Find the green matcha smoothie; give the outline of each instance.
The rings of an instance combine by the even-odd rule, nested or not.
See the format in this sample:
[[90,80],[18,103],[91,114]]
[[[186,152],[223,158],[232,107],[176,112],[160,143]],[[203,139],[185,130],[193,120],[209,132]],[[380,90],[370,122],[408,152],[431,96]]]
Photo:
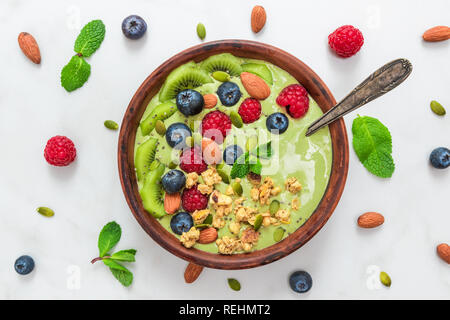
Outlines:
[[[244,63],[254,63],[265,64],[272,73],[273,85],[269,85],[271,90],[270,96],[261,102],[262,112],[258,120],[239,129],[233,125],[222,146],[222,151],[227,145],[238,144],[245,152],[245,144],[248,136],[258,135],[258,145],[271,141],[274,155],[269,159],[262,159],[262,179],[268,176],[272,178],[275,185],[281,187],[282,192],[269,200],[277,199],[280,203],[280,208],[290,210],[290,224],[264,226],[257,230],[260,234],[258,242],[254,245],[252,250],[262,249],[275,244],[273,234],[275,229],[281,227],[285,230],[283,239],[303,225],[316,209],[324,194],[328,184],[332,165],[332,145],[330,133],[327,126],[310,137],[306,137],[305,133],[309,125],[323,114],[316,102],[310,97],[309,110],[303,118],[295,119],[289,116],[289,127],[284,133],[278,135],[270,133],[266,127],[266,120],[269,115],[275,112],[286,112],[284,108],[277,105],[276,99],[282,89],[289,85],[299,83],[289,73],[267,62],[250,59],[239,59]],[[167,128],[171,123],[182,122],[190,125],[193,120],[198,121],[195,131],[203,118],[208,112],[219,110],[227,114],[233,110],[237,112],[242,101],[249,96],[239,77],[231,77],[230,81],[236,83],[240,88],[242,95],[238,103],[231,107],[223,106],[219,99],[216,107],[212,109],[205,109],[199,114],[188,118],[178,111],[163,122]],[[150,137],[157,138],[159,143],[156,153],[155,158],[166,165],[166,172],[170,162],[179,160],[179,151],[173,150],[166,141],[165,137],[158,134],[153,130],[148,136],[143,136],[140,127],[136,134],[135,150]],[[252,184],[244,177],[241,181],[243,189],[243,195],[246,199],[242,205],[257,208],[260,213],[268,211],[268,205],[263,206],[251,199],[250,192]],[[295,177],[302,185],[301,191],[297,194],[293,194],[285,190],[285,181],[290,177]],[[208,83],[196,88],[201,94],[215,93],[222,82],[213,79],[213,83]],[[234,219],[234,211],[226,217],[226,225],[218,230],[218,238],[225,236],[236,237],[230,231],[228,226]],[[194,248],[218,254],[218,245],[214,242],[207,244],[195,243]],[[162,103],[157,93],[149,103],[142,119],[146,118],[154,107]],[[170,222],[172,215],[167,214],[158,220],[167,230],[179,238],[180,237],[171,231]],[[229,185],[221,181],[215,188],[224,194]],[[291,202],[294,197],[298,198],[300,205],[296,211],[291,208]],[[225,164],[222,169],[229,175],[231,169],[230,165]],[[144,183],[139,181],[139,190]],[[242,225],[241,231],[247,227]]]

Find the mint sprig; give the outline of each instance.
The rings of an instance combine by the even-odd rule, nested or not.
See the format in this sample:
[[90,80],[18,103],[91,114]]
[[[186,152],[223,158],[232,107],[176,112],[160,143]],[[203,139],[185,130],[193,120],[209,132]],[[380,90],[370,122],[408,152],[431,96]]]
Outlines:
[[92,259],[91,264],[101,260],[110,270],[114,276],[123,286],[127,287],[132,284],[133,276],[132,272],[117,261],[126,262],[135,262],[135,255],[137,251],[134,249],[121,250],[111,254],[107,253],[111,251],[119,241],[121,237],[121,229],[120,225],[113,221],[105,225],[102,229],[99,235],[98,241],[99,257]]
[[90,56],[100,47],[105,35],[105,26],[101,20],[93,20],[84,26],[77,38],[74,46],[74,50],[77,54],[73,56],[67,65],[62,68],[61,75],[61,85],[69,92],[73,91],[83,86],[90,76],[91,70],[91,66],[83,59]]
[[242,178],[246,176],[250,172],[257,174],[261,174],[262,170],[262,165],[259,158],[270,158],[272,154],[271,142],[269,141],[268,143],[261,145],[254,149],[241,155],[241,156],[237,158],[232,167],[230,174],[231,178]]
[[395,165],[392,156],[392,139],[389,130],[378,119],[366,116],[360,117],[358,114],[358,117],[354,119],[352,126],[353,140],[353,147],[359,159],[367,170],[378,177],[387,178],[391,177],[395,169]]

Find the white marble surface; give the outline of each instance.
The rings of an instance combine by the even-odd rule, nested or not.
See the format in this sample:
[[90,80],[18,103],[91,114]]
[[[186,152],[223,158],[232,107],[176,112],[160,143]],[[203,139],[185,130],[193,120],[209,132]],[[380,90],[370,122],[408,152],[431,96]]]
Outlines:
[[[424,43],[420,36],[429,26],[449,24],[450,2],[446,0],[358,1],[268,1],[209,0],[173,1],[160,0],[98,1],[1,0],[0,5],[0,71],[1,202],[0,225],[0,298],[86,299],[198,299],[347,299],[450,298],[450,267],[437,257],[434,247],[441,242],[450,243],[450,214],[449,210],[450,170],[438,171],[428,165],[428,154],[437,146],[450,146],[450,117],[438,118],[429,109],[429,100],[436,99],[450,110],[448,84],[450,80],[450,43]],[[378,117],[390,130],[393,136],[394,156],[397,168],[392,178],[385,180],[374,177],[364,169],[351,148],[348,181],[342,198],[334,214],[322,230],[300,250],[279,261],[263,267],[241,271],[206,270],[194,284],[188,285],[183,282],[183,272],[187,263],[166,252],[148,237],[131,215],[121,190],[117,168],[117,133],[103,128],[103,120],[113,119],[119,122],[132,95],[147,75],[166,59],[183,49],[199,43],[194,29],[200,20],[206,25],[208,40],[235,38],[258,40],[277,46],[299,57],[322,77],[337,99],[341,99],[367,75],[386,62],[401,57],[409,58],[415,68],[409,79],[397,89],[360,110],[360,114]],[[81,89],[69,94],[59,85],[59,72],[73,54],[72,46],[80,28],[89,20],[101,18],[106,26],[106,37],[100,49],[89,60],[93,70],[90,79]],[[91,265],[89,260],[97,255],[96,243],[100,227],[114,219],[122,226],[123,236],[117,248],[137,248],[137,262],[130,266],[136,279],[130,288],[123,288],[102,264]],[[349,59],[336,58],[327,48],[327,35],[342,24],[352,24],[361,28],[366,42],[359,54]],[[67,135],[75,142],[78,152],[77,161],[67,168],[53,168],[43,159],[43,149],[48,138],[57,134]],[[134,42],[126,39],[121,32],[121,20],[129,14],[139,14],[147,20],[148,30],[145,38]],[[23,30],[35,35],[41,49],[42,65],[35,66],[23,56],[17,44],[17,36]],[[288,273],[302,268],[311,273],[315,285],[307,295],[297,295],[290,291],[287,282]],[[361,230],[356,225],[356,218],[365,211],[379,211],[385,215],[386,223],[378,230]],[[249,22],[251,7],[259,3],[266,7],[268,15],[266,27],[258,36],[251,32]],[[36,269],[26,277],[15,274],[13,262],[21,254],[29,254],[35,258]],[[393,283],[390,289],[374,286],[372,280],[379,267],[391,275]],[[34,211],[42,204],[53,208],[57,214],[49,220]],[[238,278],[243,286],[240,292],[230,291],[225,280],[229,277]],[[356,114],[351,114],[345,118],[350,137],[350,125]]]

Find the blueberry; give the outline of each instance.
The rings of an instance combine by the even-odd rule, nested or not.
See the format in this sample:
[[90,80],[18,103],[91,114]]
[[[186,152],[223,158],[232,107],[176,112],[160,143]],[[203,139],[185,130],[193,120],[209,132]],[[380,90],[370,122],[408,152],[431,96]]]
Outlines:
[[266,120],[266,126],[269,131],[275,130],[279,130],[278,131],[279,134],[284,133],[287,129],[289,124],[289,120],[288,118],[285,114],[278,112],[275,113],[271,114]]
[[298,293],[304,293],[310,290],[312,286],[312,279],[309,273],[305,271],[296,271],[290,275],[289,279],[289,283],[292,290]]
[[431,152],[430,157],[430,161],[433,167],[440,169],[444,169],[450,166],[450,150],[444,147],[438,147]]
[[189,128],[186,124],[182,123],[172,123],[167,129],[165,134],[167,143],[173,148],[177,149],[181,149],[185,147],[186,145],[185,141],[187,137],[191,136],[191,132]]
[[231,145],[227,147],[226,147],[223,153],[223,158],[224,162],[231,166],[233,165],[237,158],[243,154],[243,152],[242,148],[237,145]]
[[167,193],[172,194],[177,192],[181,190],[184,186],[186,182],[186,178],[183,172],[179,170],[169,170],[162,178],[162,185],[164,189]]
[[184,232],[185,232],[189,231],[192,227],[193,225],[193,221],[192,217],[189,213],[185,212],[179,212],[171,218],[170,224],[172,231],[176,234],[180,235]]
[[204,106],[204,100],[202,95],[197,91],[191,89],[187,89],[178,93],[176,99],[176,103],[178,110],[186,116],[190,116],[195,115],[201,112]]
[[130,39],[138,39],[142,37],[145,33],[147,29],[147,25],[145,21],[139,16],[135,15],[130,15],[123,20],[122,25],[122,31],[125,36]]
[[235,83],[231,82],[223,82],[219,87],[217,91],[218,96],[222,104],[226,106],[232,106],[236,104],[239,100],[241,97],[241,92],[239,88]]
[[29,274],[33,270],[35,265],[34,261],[31,257],[27,255],[23,255],[18,258],[15,262],[14,267],[17,273],[24,275]]

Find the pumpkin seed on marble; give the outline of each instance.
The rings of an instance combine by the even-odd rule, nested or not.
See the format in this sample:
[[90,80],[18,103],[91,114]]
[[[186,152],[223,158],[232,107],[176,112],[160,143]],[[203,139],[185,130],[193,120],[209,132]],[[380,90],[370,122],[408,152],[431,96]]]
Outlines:
[[229,278],[228,281],[229,286],[232,290],[236,291],[240,291],[241,287],[240,282],[238,280],[231,278]]
[[38,213],[46,217],[50,217],[54,216],[54,211],[51,209],[47,207],[38,207],[37,210]]
[[272,202],[270,204],[269,209],[269,213],[270,211],[271,215],[273,215],[279,210],[280,206],[280,202],[277,200],[272,200]]
[[159,135],[163,136],[166,132],[166,127],[163,121],[159,120],[157,120],[155,124],[155,130]]
[[431,100],[430,106],[431,110],[436,114],[440,116],[442,116],[446,114],[446,111],[444,107],[438,102],[434,100],[432,102]]
[[256,231],[261,227],[263,221],[263,217],[262,214],[257,214],[255,218],[255,221],[253,226]]
[[224,170],[220,169],[216,169],[217,172],[222,179],[222,183],[223,181],[224,183],[229,184],[230,182],[230,178],[226,172]]
[[229,81],[230,79],[230,75],[227,73],[223,71],[216,71],[212,73],[212,77],[216,80],[223,82]]
[[273,234],[273,238],[275,242],[278,242],[283,238],[285,231],[282,227],[278,227],[278,228],[274,230]]
[[202,40],[206,37],[206,30],[205,26],[201,23],[198,23],[196,30],[197,32],[198,37]]
[[243,122],[241,116],[235,111],[231,111],[230,114],[230,118],[232,123],[235,127],[240,128],[243,126]]
[[390,287],[391,285],[391,279],[389,275],[385,272],[380,272],[380,279],[381,283],[387,287]]
[[116,130],[120,127],[119,126],[115,121],[111,120],[107,120],[104,122],[104,126],[109,129],[112,130]]
[[232,184],[232,188],[235,194],[238,194],[236,195],[241,196],[243,192],[243,190],[242,186],[240,182],[235,182]]

